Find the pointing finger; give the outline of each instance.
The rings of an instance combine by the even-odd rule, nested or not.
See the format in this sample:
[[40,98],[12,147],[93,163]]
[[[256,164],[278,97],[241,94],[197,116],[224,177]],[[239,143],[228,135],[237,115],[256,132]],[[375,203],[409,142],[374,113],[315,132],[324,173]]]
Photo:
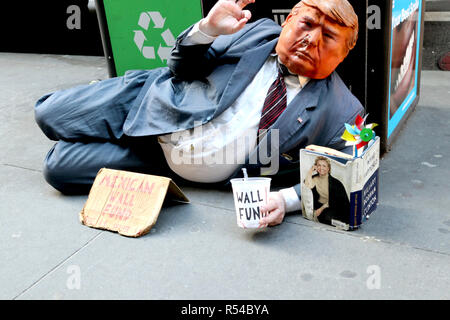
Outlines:
[[260,223],[259,221],[260,226],[263,225],[268,226],[272,226],[280,224],[282,220],[281,215],[282,217],[282,213],[281,210],[277,209],[273,211],[268,215],[260,219]]
[[268,225],[268,224],[264,222],[261,220],[260,220],[259,224],[258,229],[266,228]]
[[256,1],[254,0],[236,0],[235,3],[238,4],[241,8],[241,9],[248,5],[248,4],[253,3]]
[[278,208],[277,203],[271,199],[265,205],[261,206],[261,211],[265,212],[269,212],[274,210]]
[[232,30],[233,34],[234,33],[240,30],[244,27],[248,20],[248,19],[244,17],[239,20],[237,24],[235,24]]

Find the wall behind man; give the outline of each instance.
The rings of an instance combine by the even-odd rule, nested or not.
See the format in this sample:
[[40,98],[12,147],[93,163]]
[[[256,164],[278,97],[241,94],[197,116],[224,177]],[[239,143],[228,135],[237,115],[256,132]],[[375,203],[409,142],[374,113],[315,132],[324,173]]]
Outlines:
[[83,0],[43,0],[37,1],[5,0],[0,7],[0,28],[1,32],[0,51],[7,52],[41,53],[87,55],[103,55],[103,51],[97,18],[93,1]]

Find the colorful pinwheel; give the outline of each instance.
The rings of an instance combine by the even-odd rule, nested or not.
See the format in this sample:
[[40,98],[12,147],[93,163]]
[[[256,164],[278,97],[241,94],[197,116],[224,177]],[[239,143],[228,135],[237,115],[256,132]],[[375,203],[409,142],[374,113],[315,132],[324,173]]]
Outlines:
[[370,141],[375,139],[376,136],[373,130],[378,124],[374,123],[364,125],[368,114],[363,119],[359,114],[355,119],[355,125],[352,126],[346,123],[345,124],[346,129],[343,134],[341,138],[346,141],[346,146],[353,145],[356,149],[355,155],[357,155],[359,150],[364,148]]

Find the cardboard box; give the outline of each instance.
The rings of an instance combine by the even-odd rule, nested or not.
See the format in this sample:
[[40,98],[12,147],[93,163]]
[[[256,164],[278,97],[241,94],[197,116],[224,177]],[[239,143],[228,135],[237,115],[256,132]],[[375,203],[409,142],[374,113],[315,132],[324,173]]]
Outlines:
[[170,178],[124,171],[103,168],[98,172],[84,207],[79,215],[81,223],[90,227],[109,230],[117,232],[122,235],[132,237],[139,237],[149,232],[152,227],[156,222],[165,199],[166,195],[172,199],[180,202],[189,203],[188,199]]
[[[313,146],[300,150],[300,167],[302,214],[305,218],[331,225],[344,230],[355,230],[377,209],[378,199],[380,141],[378,136],[359,157],[353,157],[328,148]],[[320,173],[316,171],[310,171],[316,161],[324,158],[327,159],[330,166],[330,171],[328,175],[328,194],[323,192],[325,183],[318,180]],[[316,210],[325,207],[319,215]],[[324,206],[324,198],[328,198],[328,203]],[[310,177],[316,177],[314,183]],[[325,193],[325,197],[319,193]],[[322,160],[323,164],[327,160]]]

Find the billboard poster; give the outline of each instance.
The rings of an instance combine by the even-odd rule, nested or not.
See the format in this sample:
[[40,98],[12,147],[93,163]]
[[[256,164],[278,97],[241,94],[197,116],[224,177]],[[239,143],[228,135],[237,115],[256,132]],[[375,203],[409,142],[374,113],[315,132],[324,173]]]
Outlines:
[[389,91],[388,110],[388,139],[416,98],[418,93],[418,82],[420,47],[420,34],[422,1],[418,0],[393,0],[392,7],[392,25],[391,36],[390,59]]

